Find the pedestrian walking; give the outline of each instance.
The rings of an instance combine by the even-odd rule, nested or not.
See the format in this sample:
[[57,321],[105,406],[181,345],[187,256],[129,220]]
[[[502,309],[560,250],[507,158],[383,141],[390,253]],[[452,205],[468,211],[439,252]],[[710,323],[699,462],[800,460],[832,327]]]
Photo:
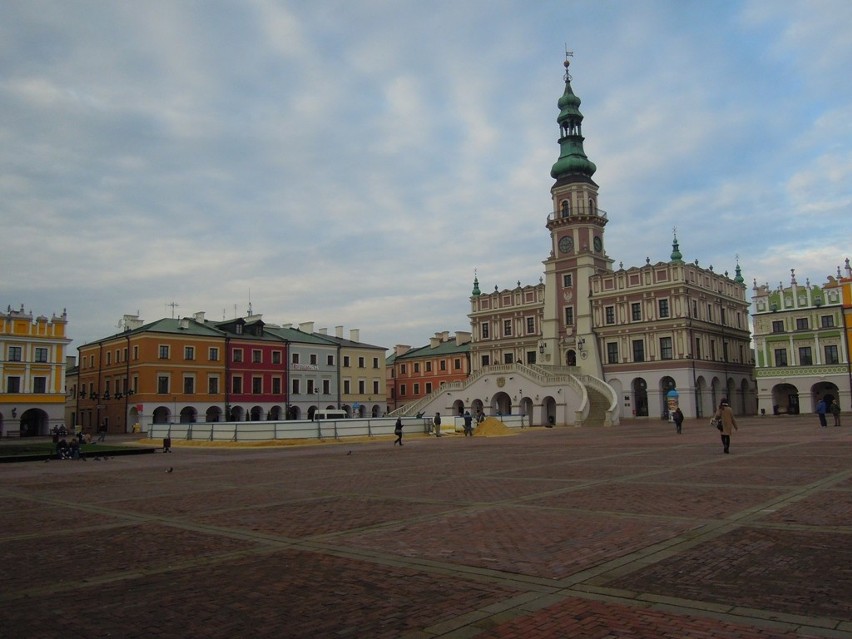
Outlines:
[[827,427],[827,422],[826,415],[828,408],[827,404],[824,398],[821,398],[816,406],[816,412],[818,416],[820,427]]
[[464,422],[464,434],[467,438],[467,436],[473,436],[472,427],[472,423],[473,419],[469,411],[465,411],[463,418]]
[[678,406],[674,412],[672,416],[676,429],[677,434],[682,434],[682,425],[684,420],[684,416],[680,408]]
[[721,421],[721,439],[724,453],[728,455],[730,446],[730,440],[733,430],[738,430],[738,428],[733,412],[726,398],[722,398],[719,407],[713,417]]
[[435,416],[433,419],[433,423],[435,431],[436,437],[441,437],[441,419],[440,412],[436,412]]
[[396,421],[395,426],[394,432],[397,438],[394,441],[394,445],[398,444],[401,446],[403,445],[402,440],[403,429],[403,425],[400,417],[398,417]]
[[833,416],[834,420],[834,426],[839,428],[840,424],[840,415],[841,411],[839,403],[837,399],[834,399],[830,407],[830,411]]

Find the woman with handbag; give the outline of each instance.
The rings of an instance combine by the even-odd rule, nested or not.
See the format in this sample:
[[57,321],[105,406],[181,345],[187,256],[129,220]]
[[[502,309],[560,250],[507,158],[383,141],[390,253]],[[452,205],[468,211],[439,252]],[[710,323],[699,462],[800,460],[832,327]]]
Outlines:
[[730,438],[733,430],[738,430],[738,428],[733,412],[726,398],[722,398],[718,409],[714,415],[714,420],[717,420],[720,426],[717,426],[720,431],[724,454],[729,454],[730,442]]

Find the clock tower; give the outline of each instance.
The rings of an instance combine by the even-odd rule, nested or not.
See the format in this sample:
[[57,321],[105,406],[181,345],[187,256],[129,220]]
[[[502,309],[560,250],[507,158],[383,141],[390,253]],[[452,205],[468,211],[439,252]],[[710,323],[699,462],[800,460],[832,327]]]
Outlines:
[[558,115],[560,155],[550,172],[555,181],[551,189],[552,209],[546,224],[551,236],[551,255],[544,261],[546,292],[542,325],[544,348],[542,365],[558,367],[579,367],[583,373],[602,377],[602,364],[594,333],[590,296],[590,277],[598,273],[612,270],[612,260],[605,255],[604,228],[608,220],[606,212],[597,207],[598,185],[591,179],[597,168],[587,157],[583,148],[581,101],[572,91],[567,53],[565,63],[565,89],[558,102]]

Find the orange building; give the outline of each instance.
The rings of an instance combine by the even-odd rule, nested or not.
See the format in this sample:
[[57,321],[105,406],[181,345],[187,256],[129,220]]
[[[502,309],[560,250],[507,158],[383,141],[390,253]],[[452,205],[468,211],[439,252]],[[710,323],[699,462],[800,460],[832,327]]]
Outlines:
[[388,406],[390,411],[417,401],[440,390],[445,383],[467,380],[470,373],[470,332],[457,331],[455,336],[450,337],[448,330],[435,334],[428,345],[413,349],[406,345],[396,345],[394,353],[387,359],[388,382],[387,380]]
[[145,325],[135,316],[124,316],[124,332],[79,347],[78,384],[76,403],[77,423],[85,431],[93,434],[101,430],[112,433],[131,432],[137,423],[149,422],[164,423],[195,420],[201,409],[207,421],[218,421],[224,412],[225,372],[225,341],[223,333],[205,324],[203,314],[198,314],[192,318],[162,319]]

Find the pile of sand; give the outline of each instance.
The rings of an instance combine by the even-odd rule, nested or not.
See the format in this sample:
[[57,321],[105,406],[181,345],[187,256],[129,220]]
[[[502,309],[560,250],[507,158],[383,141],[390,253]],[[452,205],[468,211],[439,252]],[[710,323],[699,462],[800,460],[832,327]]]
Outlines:
[[474,430],[474,436],[481,437],[492,437],[509,436],[517,434],[498,419],[493,417],[486,417]]

